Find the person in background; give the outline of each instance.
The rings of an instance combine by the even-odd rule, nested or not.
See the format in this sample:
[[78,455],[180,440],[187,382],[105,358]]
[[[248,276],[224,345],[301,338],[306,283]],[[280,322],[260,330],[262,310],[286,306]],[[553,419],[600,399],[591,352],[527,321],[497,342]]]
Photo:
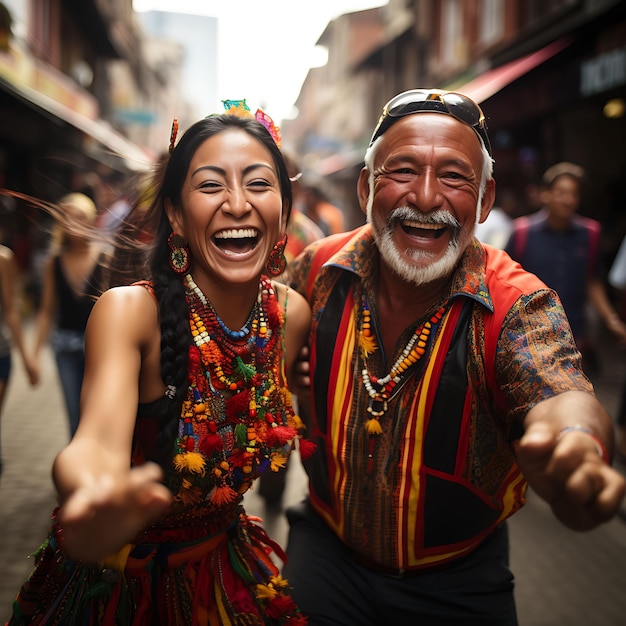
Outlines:
[[304,214],[312,220],[322,231],[326,235],[341,233],[345,231],[345,221],[343,213],[340,208],[331,203],[322,190],[320,177],[315,175],[312,171],[308,170],[303,172],[301,180],[301,193],[296,204]]
[[288,586],[269,555],[283,552],[242,508],[243,495],[263,471],[276,471],[283,463],[302,425],[293,410],[286,378],[307,336],[311,312],[302,296],[271,279],[284,271],[284,237],[292,201],[289,177],[279,149],[279,131],[262,110],[253,115],[244,101],[225,101],[226,113],[208,116],[191,126],[176,144],[177,122],[173,126],[170,155],[157,170],[152,201],[136,223],[153,235],[146,280],[109,289],[96,301],[86,330],[86,365],[79,427],[70,444],[54,459],[53,476],[60,503],[46,544],[37,552],[35,569],[18,594],[10,624],[178,624],[188,626],[239,624],[302,626],[307,623],[288,594]]
[[357,184],[357,196],[368,223],[354,231],[329,237],[308,247],[292,266],[292,285],[307,297],[313,311],[308,360],[300,363],[299,409],[318,450],[303,463],[309,478],[309,498],[301,505],[289,509],[288,562],[283,571],[294,587],[294,597],[312,625],[453,624],[513,626],[517,621],[508,551],[507,519],[523,506],[528,485],[548,503],[557,519],[571,529],[588,530],[614,517],[625,490],[624,478],[610,467],[614,435],[611,420],[584,373],[568,321],[557,294],[498,249],[482,245],[474,236],[475,224],[486,220],[495,198],[492,154],[481,107],[463,94],[419,88],[394,97],[385,106],[372,137]]
[[80,397],[85,362],[84,345],[85,328],[92,309],[105,284],[108,249],[104,242],[88,230],[95,225],[97,213],[96,206],[90,198],[78,191],[64,196],[58,203],[63,219],[58,219],[53,230],[51,249],[44,264],[41,301],[37,316],[33,360],[35,370],[34,383],[38,383],[40,375],[41,353],[49,338],[56,362],[68,416],[70,437],[76,433],[80,415]]
[[587,308],[589,303],[607,327],[619,341],[626,342],[626,324],[622,321],[609,300],[604,283],[600,255],[601,226],[599,222],[578,214],[584,173],[580,166],[567,162],[560,162],[547,169],[543,177],[543,189],[541,197],[544,205],[540,211],[516,219],[513,224],[513,231],[505,249],[512,258],[517,261],[528,271],[535,274],[559,295],[571,326],[576,343],[583,356],[583,364],[586,370],[591,372],[596,366],[597,357],[589,327]]
[[287,165],[293,193],[294,203],[290,220],[287,231],[288,238],[285,250],[285,254],[288,264],[300,254],[306,246],[324,237],[326,235],[317,224],[300,210],[302,203],[303,191],[301,182],[302,172],[295,158],[284,152],[285,161]]
[[505,189],[496,193],[496,203],[485,221],[476,225],[475,235],[477,239],[483,243],[491,245],[500,249],[504,249],[510,237],[513,227],[513,220],[516,216],[517,204],[515,193],[509,189]]
[[[31,359],[25,348],[19,308],[16,302],[17,280],[19,273],[15,257],[11,249],[4,245],[0,245],[0,423],[12,366],[12,344],[18,352],[30,382],[34,383],[36,376],[36,371]],[[0,475],[3,467],[1,455],[0,457]]]

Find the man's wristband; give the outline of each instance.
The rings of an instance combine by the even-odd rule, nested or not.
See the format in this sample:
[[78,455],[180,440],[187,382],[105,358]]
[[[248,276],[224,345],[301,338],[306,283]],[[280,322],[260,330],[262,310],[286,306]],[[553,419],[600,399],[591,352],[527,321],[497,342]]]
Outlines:
[[561,440],[566,435],[571,432],[580,432],[585,434],[591,438],[594,441],[598,454],[604,462],[609,463],[609,457],[608,452],[603,442],[594,434],[588,429],[582,426],[576,425],[574,426],[569,426],[562,429],[557,436],[557,441]]

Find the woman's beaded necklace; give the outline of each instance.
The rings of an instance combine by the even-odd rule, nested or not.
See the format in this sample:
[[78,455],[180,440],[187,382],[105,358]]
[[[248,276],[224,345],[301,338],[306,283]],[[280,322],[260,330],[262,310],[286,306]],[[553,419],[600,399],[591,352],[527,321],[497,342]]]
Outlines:
[[361,298],[361,321],[359,341],[364,365],[361,374],[363,385],[369,396],[367,410],[371,417],[365,422],[365,427],[370,437],[368,455],[368,472],[373,469],[373,455],[376,439],[383,432],[379,419],[386,414],[389,402],[401,388],[413,372],[413,367],[426,353],[429,337],[441,320],[447,309],[447,303],[441,306],[432,317],[424,322],[414,330],[405,347],[385,376],[380,378],[370,373],[367,367],[367,359],[369,355],[378,349],[375,335],[372,331],[371,312],[367,298],[364,294]]
[[282,381],[282,334],[283,315],[270,280],[266,277],[261,278],[257,300],[244,326],[238,332],[228,329],[189,273],[185,278],[185,289],[190,318],[190,327],[194,343],[189,349],[188,392],[182,408],[174,460],[175,474],[173,487],[177,500],[187,505],[196,503],[206,496],[214,506],[224,506],[238,499],[256,475],[268,468],[276,470],[285,465],[290,443],[303,423],[294,414],[290,395]]

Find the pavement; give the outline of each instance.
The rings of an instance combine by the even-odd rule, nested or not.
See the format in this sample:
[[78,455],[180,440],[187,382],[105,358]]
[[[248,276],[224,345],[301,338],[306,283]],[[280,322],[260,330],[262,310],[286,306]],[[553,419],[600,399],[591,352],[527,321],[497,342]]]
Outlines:
[[[616,518],[591,532],[579,533],[568,530],[556,521],[545,503],[531,492],[526,506],[509,521],[511,546],[511,566],[516,578],[516,597],[520,626],[624,626],[626,622],[626,521]],[[30,387],[17,356],[2,419],[1,449],[4,466],[0,483],[0,625],[8,618],[14,596],[33,565],[30,555],[44,540],[56,499],[50,476],[53,459],[67,442],[69,430],[52,353],[48,349],[43,353],[42,380],[37,388]],[[263,518],[270,535],[284,546],[287,538],[287,523],[283,513],[284,507],[297,502],[306,494],[306,477],[297,456],[290,461],[282,508],[268,508],[254,489],[246,497],[246,507],[249,513]],[[593,378],[597,393],[611,415],[615,415],[621,386],[626,378],[626,352],[619,350],[608,336],[600,334],[599,340],[602,369]],[[33,344],[27,327],[27,345]]]

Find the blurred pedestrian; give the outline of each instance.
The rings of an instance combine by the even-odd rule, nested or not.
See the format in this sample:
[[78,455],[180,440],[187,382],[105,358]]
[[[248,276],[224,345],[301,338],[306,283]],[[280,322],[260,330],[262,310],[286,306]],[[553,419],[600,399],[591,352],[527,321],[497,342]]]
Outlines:
[[194,626],[221,624],[303,626],[306,622],[289,596],[288,587],[269,554],[284,554],[242,507],[243,495],[262,472],[280,468],[301,425],[295,415],[285,380],[308,334],[310,312],[304,298],[271,279],[284,270],[284,236],[291,205],[291,188],[280,150],[278,130],[264,112],[250,113],[244,101],[226,101],[226,114],[208,116],[190,127],[177,144],[174,124],[170,158],[158,169],[153,201],[140,220],[154,235],[146,281],[107,290],[96,302],[87,328],[87,355],[81,419],[76,436],[55,460],[53,474],[60,502],[49,538],[36,555],[36,568],[18,596],[10,624],[175,624]]
[[70,438],[77,430],[80,413],[80,398],[85,360],[84,341],[86,324],[96,299],[105,285],[108,252],[103,240],[90,234],[89,228],[95,224],[97,212],[95,203],[83,193],[75,192],[64,196],[58,204],[64,216],[54,225],[51,249],[45,262],[42,284],[42,296],[36,322],[36,333],[33,357],[35,368],[35,382],[39,380],[41,353],[49,338],[56,361],[69,422]]
[[577,346],[583,355],[583,368],[592,373],[598,366],[598,357],[588,321],[587,306],[590,304],[607,327],[619,341],[626,341],[626,324],[622,321],[609,300],[604,281],[600,251],[601,226],[599,222],[578,214],[584,175],[584,169],[573,163],[561,162],[547,169],[543,176],[542,209],[536,213],[518,218],[514,221],[513,231],[505,249],[513,259],[517,261],[528,271],[536,275],[559,295],[569,320]]
[[321,177],[310,170],[305,170],[300,181],[301,185],[301,191],[296,206],[320,228],[325,236],[333,234],[337,234],[345,231],[345,221],[343,213],[340,208],[333,204],[328,198],[322,189]]
[[[12,344],[18,351],[30,382],[34,384],[36,377],[36,369],[25,348],[20,314],[16,299],[19,272],[12,249],[0,244],[0,419],[1,416],[12,366]],[[2,459],[0,455],[0,474],[2,471]]]
[[306,246],[324,237],[326,235],[319,226],[311,219],[303,213],[301,209],[302,205],[303,191],[301,180],[302,176],[302,171],[296,159],[291,155],[287,153],[283,153],[288,170],[292,188],[293,198],[293,207],[287,231],[288,238],[285,250],[285,254],[288,264],[299,255]]
[[475,235],[479,241],[493,246],[500,249],[504,249],[510,237],[513,227],[513,220],[516,216],[517,208],[517,200],[515,194],[512,190],[504,188],[503,190],[497,192],[496,203],[485,221],[476,225]]

